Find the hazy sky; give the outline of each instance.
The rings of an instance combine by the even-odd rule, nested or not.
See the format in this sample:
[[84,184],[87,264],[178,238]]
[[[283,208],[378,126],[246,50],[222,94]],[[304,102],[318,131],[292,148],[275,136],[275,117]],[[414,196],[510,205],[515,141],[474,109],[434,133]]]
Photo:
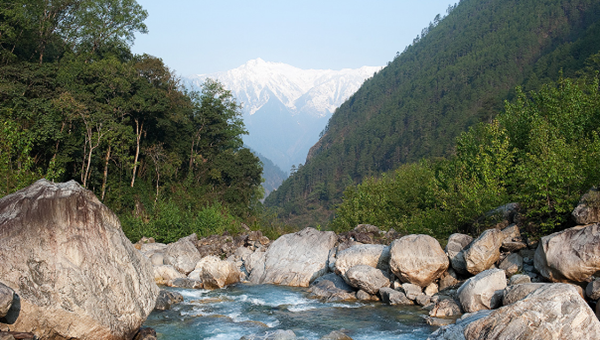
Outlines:
[[136,53],[146,53],[162,58],[169,67],[184,76],[228,70],[240,66],[250,59],[261,58],[267,61],[282,62],[301,68],[328,69],[357,68],[361,66],[383,66],[406,47],[437,14],[444,15],[449,4],[457,2],[448,0],[364,0],[329,0],[210,0],[137,0],[148,12],[147,25],[150,33],[138,36],[132,49]]

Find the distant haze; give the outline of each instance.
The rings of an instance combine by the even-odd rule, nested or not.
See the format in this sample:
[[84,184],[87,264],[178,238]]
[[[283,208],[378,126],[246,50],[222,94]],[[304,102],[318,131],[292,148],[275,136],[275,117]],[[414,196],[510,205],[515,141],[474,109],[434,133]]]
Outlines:
[[326,70],[305,70],[282,63],[269,62],[259,59],[251,60],[237,68],[228,71],[194,76],[189,79],[196,86],[201,85],[206,78],[216,79],[232,92],[238,101],[243,104],[244,120],[250,135],[244,136],[244,143],[271,160],[284,171],[289,171],[292,165],[304,164],[309,148],[318,141],[319,133],[324,129],[334,110],[357,91],[364,81],[382,68],[378,66],[364,66],[358,69]]

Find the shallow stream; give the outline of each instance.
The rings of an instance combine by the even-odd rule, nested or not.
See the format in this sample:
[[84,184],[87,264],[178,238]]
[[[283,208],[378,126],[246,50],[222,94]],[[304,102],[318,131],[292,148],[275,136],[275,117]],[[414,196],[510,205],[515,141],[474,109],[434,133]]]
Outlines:
[[211,291],[167,288],[180,293],[184,296],[184,302],[175,306],[170,311],[154,311],[144,325],[155,329],[160,340],[220,339],[237,340],[246,335],[262,333],[279,329],[292,330],[299,338],[308,340],[318,339],[334,330],[344,330],[353,340],[425,339],[436,329],[427,325],[422,317],[426,312],[419,307],[390,306],[377,302],[340,302],[324,303],[317,300],[307,298],[307,289],[268,285],[249,285],[239,284],[225,289]]

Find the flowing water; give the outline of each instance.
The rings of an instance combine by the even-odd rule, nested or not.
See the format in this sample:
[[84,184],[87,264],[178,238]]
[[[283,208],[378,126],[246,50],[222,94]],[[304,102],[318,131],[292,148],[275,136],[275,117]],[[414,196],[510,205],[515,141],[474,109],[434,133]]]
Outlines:
[[159,340],[218,339],[236,340],[245,335],[262,333],[279,329],[292,330],[300,339],[318,339],[334,330],[344,330],[353,340],[424,339],[435,329],[427,325],[422,317],[426,313],[420,307],[390,306],[377,302],[340,302],[324,303],[317,300],[308,298],[306,289],[267,285],[249,285],[239,284],[225,289],[212,291],[166,288],[180,293],[184,296],[184,302],[175,306],[170,311],[154,311],[144,325],[156,329]]

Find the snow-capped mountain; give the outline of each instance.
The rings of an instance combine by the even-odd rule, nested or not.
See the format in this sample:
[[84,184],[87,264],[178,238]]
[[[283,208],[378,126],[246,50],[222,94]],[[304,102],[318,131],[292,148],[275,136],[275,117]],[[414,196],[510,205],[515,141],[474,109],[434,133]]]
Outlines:
[[311,146],[318,141],[319,134],[326,125],[331,114],[347,99],[356,92],[365,80],[382,68],[366,66],[357,69],[327,70],[305,70],[282,63],[269,62],[259,59],[251,60],[237,68],[224,72],[196,75],[189,78],[193,86],[198,87],[208,78],[218,80],[228,89],[243,106],[244,120],[249,135],[244,136],[244,143],[271,160],[282,169],[289,170],[291,166],[303,163]]
[[370,77],[382,67],[365,66],[358,69],[326,70],[304,70],[284,63],[268,62],[259,58],[249,61],[238,68],[223,72],[197,75],[190,78],[197,87],[207,78],[215,79],[225,85],[244,106],[244,112],[253,115],[274,96],[287,107],[293,111],[322,116],[331,113],[358,89],[365,79]]

